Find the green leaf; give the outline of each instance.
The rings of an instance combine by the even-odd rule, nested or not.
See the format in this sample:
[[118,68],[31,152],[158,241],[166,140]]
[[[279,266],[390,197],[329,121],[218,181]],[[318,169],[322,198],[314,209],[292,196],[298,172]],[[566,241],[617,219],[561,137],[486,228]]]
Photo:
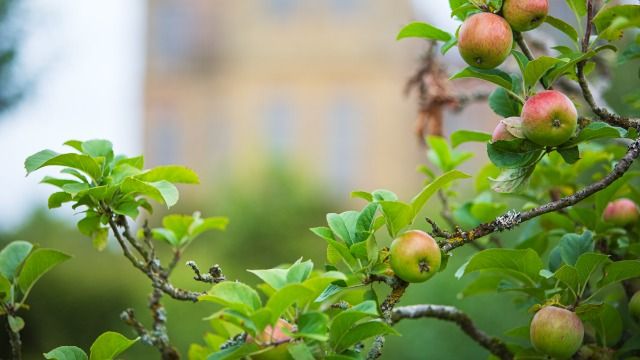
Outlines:
[[28,157],[25,161],[24,165],[26,170],[28,174],[40,168],[49,160],[57,156],[59,154],[49,149],[43,150]]
[[344,287],[334,284],[330,284],[323,291],[314,301],[315,302],[322,302],[329,298],[330,297],[345,289]]
[[554,277],[565,284],[570,288],[576,293],[579,291],[580,281],[576,268],[570,265],[562,265],[553,275]]
[[606,40],[613,41],[621,38],[625,29],[640,26],[640,5],[619,5],[617,6],[605,7],[594,17],[593,22],[598,31],[598,37]]
[[379,203],[386,222],[388,232],[393,239],[399,232],[413,221],[415,213],[412,206],[400,201],[381,201]]
[[134,339],[129,339],[119,333],[110,331],[102,334],[94,341],[90,348],[90,360],[112,360],[125,351],[138,341],[138,338]]
[[623,260],[621,261],[614,262],[604,267],[604,277],[600,280],[599,285],[601,287],[614,283],[626,280],[640,277],[640,260]]
[[304,343],[299,343],[294,345],[290,345],[287,350],[294,360],[313,360],[315,359],[309,347]]
[[71,147],[76,150],[80,152],[82,152],[82,141],[76,140],[69,140],[62,144]]
[[112,143],[107,140],[87,140],[89,141],[82,142],[81,145],[82,152],[92,157],[113,157]]
[[330,343],[335,346],[345,334],[347,334],[354,325],[359,321],[365,318],[375,317],[379,316],[376,302],[372,300],[366,300],[336,315],[333,320],[330,327]]
[[38,279],[55,266],[71,258],[71,256],[57,250],[43,248],[39,248],[30,253],[28,257],[25,259],[24,264],[18,275],[18,284],[25,297]]
[[100,228],[93,233],[91,237],[92,237],[92,243],[95,249],[99,251],[103,251],[106,247],[108,243],[108,235],[109,233],[108,228]]
[[548,15],[545,17],[545,22],[560,31],[567,35],[574,43],[578,43],[578,34],[574,27],[567,23],[561,19]]
[[29,242],[17,240],[19,241],[14,241],[5,246],[0,253],[0,275],[12,282],[18,273],[19,268],[32,250],[33,246]]
[[[498,87],[490,95],[488,100],[490,108],[497,114],[502,116],[506,118],[510,117],[519,116],[521,111],[520,107],[520,103],[516,100],[503,88]],[[492,138],[489,134],[489,140]]]
[[493,248],[481,251],[472,256],[468,263],[456,273],[456,276],[462,276],[476,271],[485,270],[511,270],[515,272],[523,274],[529,281],[533,283],[540,277],[539,273],[544,267],[539,255],[534,250],[528,249],[513,249]]
[[395,201],[399,199],[397,195],[391,191],[382,189],[379,189],[372,192],[373,200],[376,201]]
[[66,192],[55,192],[50,195],[48,199],[48,208],[50,209],[59,208],[64,203],[72,201],[72,195]]
[[308,279],[310,275],[313,268],[313,261],[309,260],[302,262],[300,258],[299,260],[290,267],[287,272],[286,276],[286,280],[288,284],[301,283]]
[[56,360],[88,360],[86,353],[81,349],[75,346],[60,346],[44,354],[45,359]]
[[544,76],[545,84],[551,85],[564,74],[569,73],[575,74],[576,64],[580,62],[588,60],[595,56],[600,52],[604,50],[608,50],[617,51],[616,47],[610,44],[606,44],[598,47],[585,53],[572,53],[563,55],[563,57],[567,57],[571,60],[563,59],[557,63],[555,67]]
[[421,22],[414,22],[407,25],[402,29],[401,29],[396,38],[398,40],[405,38],[414,37],[437,40],[444,41],[449,41],[452,37],[452,35],[448,33],[429,24]]
[[295,303],[301,306],[310,300],[313,295],[313,291],[305,286],[298,284],[290,284],[277,291],[271,296],[267,302],[266,307],[271,310],[271,316],[270,323],[274,324],[287,309]]
[[25,323],[23,318],[19,316],[8,315],[8,323],[9,327],[12,332],[17,333],[21,331],[24,327]]
[[336,351],[340,352],[362,341],[378,335],[399,334],[390,325],[378,320],[373,320],[368,322],[360,323],[349,330],[336,344]]
[[588,252],[581,255],[576,262],[575,266],[580,284],[583,285],[587,283],[594,272],[602,265],[606,263],[610,262],[609,257],[604,254]]
[[238,305],[240,310],[252,310],[254,311],[261,307],[261,301],[257,292],[247,285],[239,282],[234,282],[226,281],[215,285],[204,295],[199,296],[199,301],[209,301],[226,306]]
[[450,79],[471,78],[476,78],[484,80],[490,82],[507,89],[510,90],[512,89],[512,80],[509,74],[497,69],[488,70],[471,67],[468,67],[453,75]]
[[135,176],[140,180],[147,182],[167,181],[173,183],[195,184],[199,183],[198,175],[192,170],[186,167],[177,165],[165,165],[156,167],[142,174]]
[[371,202],[373,201],[373,197],[371,193],[364,191],[354,191],[350,194],[352,198],[360,198],[365,200],[369,202]]
[[525,168],[535,164],[541,156],[543,149],[537,145],[525,139],[516,139],[508,141],[498,141],[490,143],[487,143],[487,153],[491,162],[500,168],[505,168],[509,169],[516,168]]
[[179,196],[177,188],[171,183],[167,181],[149,182],[145,182],[138,179],[130,178],[126,178],[121,185],[121,190],[126,194],[136,194],[146,196],[164,204],[169,208],[177,203]]
[[587,13],[587,11],[586,0],[565,0],[571,9],[577,16],[578,17],[584,17]]
[[540,78],[555,65],[561,60],[551,57],[546,56],[542,56],[530,62],[526,65],[524,75],[525,87],[528,89],[533,88]]
[[569,141],[565,146],[569,147],[575,145],[585,142],[594,140],[598,139],[611,138],[624,138],[626,133],[623,129],[611,126],[603,122],[592,122],[580,131],[577,137]]
[[579,257],[584,253],[593,251],[594,247],[594,243],[592,238],[593,234],[589,231],[585,231],[582,235],[574,234],[575,233],[566,234],[562,237],[557,247],[559,248],[561,257],[564,262],[569,265],[575,265]]
[[327,336],[329,318],[326,314],[319,312],[308,312],[301,315],[297,321],[298,331],[293,335],[297,338],[306,338],[321,341],[328,341],[328,334]]
[[[11,290],[12,285],[10,281],[5,277],[2,275],[0,275],[0,303],[5,299],[9,297]],[[1,315],[2,311],[0,311]]]
[[519,51],[514,49],[511,53],[514,57],[515,58],[520,70],[522,74],[524,74],[526,67],[529,62],[530,61],[526,55]]
[[466,130],[458,130],[453,132],[450,136],[451,146],[455,148],[464,143],[471,142],[487,142],[491,140],[491,134],[482,132]]
[[458,170],[452,170],[443,174],[428,184],[412,199],[411,204],[414,214],[418,214],[422,209],[430,197],[445,186],[455,180],[468,178],[471,176]]
[[27,158],[25,162],[25,168],[27,171],[27,175],[38,169],[48,166],[64,166],[79,170],[85,173],[95,180],[99,179],[101,176],[101,169],[95,159],[87,155],[75,154],[76,153],[58,154],[50,150],[44,150]]
[[356,226],[356,231],[355,236],[354,243],[358,243],[364,241],[368,239],[372,231],[372,227],[374,218],[376,214],[379,204],[375,203],[370,203],[361,211],[357,219]]
[[243,343],[243,344],[230,347],[226,348],[222,350],[209,355],[206,360],[222,360],[243,359],[260,349],[257,344],[253,343]]
[[287,284],[287,279],[286,279],[288,271],[287,269],[283,269],[275,268],[276,269],[254,270],[246,270],[249,272],[259,277],[263,281],[274,289],[279,290]]
[[345,212],[341,214],[331,213],[327,215],[327,221],[329,226],[333,232],[345,242],[349,246],[355,242],[352,236],[353,231],[350,230],[351,223],[355,223],[355,221],[351,221],[352,217],[354,220],[360,214],[357,212],[351,211],[353,212]]
[[568,147],[558,148],[557,150],[558,152],[561,156],[564,161],[568,164],[573,164],[580,160],[580,152],[578,146],[574,146],[572,147]]
[[524,186],[536,167],[532,165],[527,167],[508,169],[503,169],[496,178],[489,178],[490,183],[493,190],[499,193],[512,193],[518,191]]

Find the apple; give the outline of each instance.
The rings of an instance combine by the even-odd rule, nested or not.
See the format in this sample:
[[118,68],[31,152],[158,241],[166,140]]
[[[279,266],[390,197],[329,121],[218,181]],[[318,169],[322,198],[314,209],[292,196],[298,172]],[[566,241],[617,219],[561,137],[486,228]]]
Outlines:
[[640,218],[640,214],[636,205],[632,200],[626,198],[622,198],[608,203],[603,213],[603,220],[617,226],[626,226],[637,222]]
[[268,324],[265,328],[255,339],[251,337],[247,337],[247,343],[256,343],[260,345],[267,345],[262,352],[251,355],[251,358],[257,360],[267,360],[292,359],[292,356],[288,353],[288,348],[291,338],[282,330],[285,329],[290,332],[294,332],[296,327],[283,319],[279,319],[276,323],[274,327]]
[[507,141],[516,139],[517,137],[512,134],[509,130],[507,125],[507,121],[514,123],[521,123],[521,118],[517,117],[511,117],[500,121],[494,130],[492,136],[492,142],[501,141]]
[[638,319],[640,319],[640,291],[637,291],[632,297],[630,300],[628,305],[630,314],[634,317]]
[[491,13],[484,12],[472,15],[464,21],[458,32],[458,47],[461,57],[471,66],[483,69],[491,69],[501,65],[509,55],[511,51],[513,43],[513,35],[509,24],[501,17]]
[[502,14],[505,19],[511,26],[513,30],[521,32],[528,31],[536,28],[543,23],[548,13],[549,7],[548,0],[505,0],[502,9]]
[[396,276],[405,281],[414,283],[423,282],[429,279],[439,270],[441,263],[441,252],[439,247],[435,240],[425,232],[416,230],[406,232],[392,242],[390,249],[390,265]]
[[544,146],[555,146],[563,144],[573,136],[576,130],[578,116],[576,108],[570,99],[561,92],[553,90],[547,90],[539,93],[529,98],[524,104],[521,115],[522,121],[522,130],[525,137],[536,144]]
[[567,359],[577,352],[582,345],[584,334],[584,327],[582,322],[574,312],[561,308],[553,306],[546,306],[537,312],[533,318],[530,327],[530,339],[533,346],[539,351],[557,359]]

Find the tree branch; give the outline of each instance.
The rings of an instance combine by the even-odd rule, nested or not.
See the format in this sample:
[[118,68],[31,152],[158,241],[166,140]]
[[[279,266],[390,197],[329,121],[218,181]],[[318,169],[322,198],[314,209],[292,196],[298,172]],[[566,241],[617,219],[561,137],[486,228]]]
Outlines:
[[501,216],[491,222],[482,224],[473,229],[466,231],[457,231],[451,234],[440,234],[446,241],[440,246],[444,252],[448,252],[456,248],[480,238],[498,231],[508,230],[526,221],[547,213],[559,210],[571,206],[604,189],[623,176],[640,154],[640,139],[637,139],[630,144],[627,152],[614,167],[612,171],[600,180],[587,186],[573,194],[537,207],[523,213],[519,213],[512,210]]
[[471,338],[480,345],[499,358],[505,360],[513,359],[513,354],[502,341],[497,338],[489,336],[475,326],[470,318],[462,311],[452,306],[434,305],[413,305],[411,306],[405,306],[397,308],[392,312],[392,322],[396,323],[403,319],[432,318],[454,322]]
[[[392,291],[384,300],[380,307],[383,319],[386,323],[392,324],[393,308],[400,300],[409,284],[397,278],[393,278],[395,281],[392,286]],[[367,360],[373,360],[378,358],[382,355],[382,351],[385,341],[385,337],[381,335],[376,337],[370,350],[367,356]]]
[[9,320],[9,316],[13,316],[13,310],[6,308],[7,312],[5,316],[5,326],[9,337],[9,341],[11,349],[12,359],[15,360],[22,360],[22,343],[19,331],[13,331],[10,325]]
[[[583,97],[593,112],[603,121],[612,125],[622,127],[626,129],[633,128],[640,130],[640,124],[637,120],[613,114],[606,109],[598,106],[588,84],[584,70],[587,60],[576,63],[576,66],[578,82],[582,91]],[[588,52],[590,39],[593,25],[592,22],[595,12],[592,0],[587,0],[587,20],[585,32],[581,44],[581,49],[583,53]]]

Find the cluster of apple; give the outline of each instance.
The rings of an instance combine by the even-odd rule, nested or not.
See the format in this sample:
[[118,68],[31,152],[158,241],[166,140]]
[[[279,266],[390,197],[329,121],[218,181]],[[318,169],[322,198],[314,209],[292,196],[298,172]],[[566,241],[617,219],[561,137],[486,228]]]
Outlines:
[[[510,54],[513,46],[513,31],[521,32],[532,30],[544,22],[548,12],[548,0],[505,0],[501,12],[502,16],[487,12],[475,14],[466,19],[460,28],[458,35],[458,47],[461,57],[471,66],[482,69],[492,69],[502,64]],[[492,141],[511,140],[517,137],[523,137],[541,146],[557,146],[567,141],[575,133],[577,126],[577,110],[569,98],[560,92],[553,90],[548,90],[531,97],[525,103],[520,117],[512,118],[500,122],[494,131]],[[519,127],[522,131],[512,131]]]
[[[567,359],[577,352],[583,343],[584,333],[583,323],[576,313],[568,309],[553,305],[544,307],[536,313],[530,325],[530,337],[532,345],[541,352],[558,359]],[[417,230],[406,231],[391,243],[389,259],[391,267],[396,276],[409,283],[420,283],[426,281],[439,271],[441,263],[441,251],[436,241],[427,233]],[[640,212],[636,204],[630,199],[623,198],[610,202],[606,207],[602,216],[603,220],[612,225],[621,227],[632,226],[640,220]],[[640,319],[640,290],[630,299],[629,308],[631,314]]]

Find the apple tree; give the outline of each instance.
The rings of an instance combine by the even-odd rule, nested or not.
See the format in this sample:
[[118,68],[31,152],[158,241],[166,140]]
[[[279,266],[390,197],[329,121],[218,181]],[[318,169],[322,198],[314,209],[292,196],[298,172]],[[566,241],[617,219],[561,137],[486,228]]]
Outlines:
[[[253,286],[233,280],[233,275],[223,273],[224,259],[213,259],[205,272],[193,261],[183,261],[190,244],[205,231],[224,230],[227,218],[172,214],[153,227],[145,219],[157,205],[172,207],[180,198],[175,183],[198,184],[198,176],[190,169],[174,164],[145,169],[143,157],[116,155],[109,140],[67,141],[68,151],[41,150],[24,161],[28,174],[45,167],[62,167],[60,176],[42,179],[56,188],[47,201],[51,210],[67,204],[79,212],[78,230],[91,239],[97,250],[102,250],[112,236],[134,271],[145,274],[153,288],[149,303],[152,323],[143,324],[132,309],[123,310],[122,320],[131,326],[132,334],[103,333],[88,351],[72,346],[62,346],[43,354],[46,359],[112,359],[138,342],[156,349],[163,360],[181,358],[166,331],[167,314],[161,302],[165,296],[196,306],[201,302],[217,304],[217,310],[206,319],[212,327],[202,339],[195,337],[187,355],[191,359],[377,359],[384,354],[385,338],[399,334],[393,325],[407,319],[434,318],[458,324],[461,336],[468,336],[489,352],[492,359],[619,359],[640,356],[640,231],[639,221],[640,181],[636,160],[640,155],[639,120],[619,115],[598,104],[590,86],[589,74],[599,75],[614,63],[640,59],[640,5],[618,5],[614,1],[566,0],[576,19],[577,27],[549,13],[548,0],[450,0],[451,16],[462,23],[455,35],[421,22],[407,24],[397,38],[421,37],[430,43],[424,64],[410,83],[419,89],[422,120],[441,122],[438,112],[444,109],[458,110],[471,102],[482,101],[502,118],[492,135],[469,128],[458,130],[446,140],[439,131],[429,131],[426,141],[430,166],[422,166],[426,184],[410,199],[400,199],[392,190],[354,191],[351,195],[363,202],[357,210],[327,214],[325,223],[310,230],[327,245],[326,262],[320,266],[302,258],[270,269],[250,269],[259,285]],[[452,254],[463,245],[478,249],[454,275],[474,279],[461,293],[467,298],[489,292],[512,299],[530,319],[504,334],[487,334],[463,311],[446,304],[399,304],[408,286],[419,286],[444,270]],[[21,242],[10,244],[0,255],[0,294],[16,360],[20,358],[20,315],[29,288],[41,273],[69,256]],[[461,149],[472,141],[485,144],[489,162],[472,177],[458,169],[475,154]],[[481,79],[495,86],[490,94],[453,94],[445,84],[467,78]],[[559,31],[569,45],[540,44],[530,47],[526,35],[545,23]],[[195,281],[212,285],[204,293],[178,287],[171,282],[172,270],[184,264],[192,269]],[[443,54],[456,48],[469,66],[448,75],[437,59],[437,48]],[[438,203],[442,209],[439,219],[423,218],[425,207]],[[170,246],[173,257],[160,259],[157,246]],[[438,348],[428,349],[430,357],[437,358]]]

